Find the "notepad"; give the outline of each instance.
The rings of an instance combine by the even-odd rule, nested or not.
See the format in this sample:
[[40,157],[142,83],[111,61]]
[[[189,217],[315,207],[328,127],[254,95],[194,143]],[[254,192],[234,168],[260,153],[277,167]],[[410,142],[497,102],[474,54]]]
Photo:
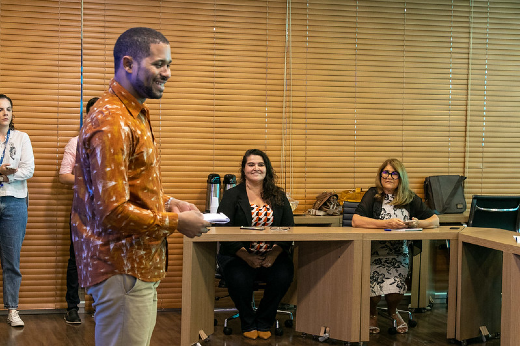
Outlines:
[[424,229],[420,228],[404,228],[400,229],[391,229],[391,231],[405,232],[406,231],[421,231]]
[[230,220],[225,214],[221,213],[205,213],[207,214],[203,214],[204,220],[209,222],[213,224],[224,224],[229,222]]

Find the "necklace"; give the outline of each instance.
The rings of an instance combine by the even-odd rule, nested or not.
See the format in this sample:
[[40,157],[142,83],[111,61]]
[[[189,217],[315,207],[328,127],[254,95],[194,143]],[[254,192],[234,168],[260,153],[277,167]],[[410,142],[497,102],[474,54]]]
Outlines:
[[[5,155],[9,138],[10,134],[10,129],[9,129],[6,135],[4,145],[4,149],[1,157],[0,158],[0,165],[2,165]],[[0,187],[3,187],[3,182],[0,182]]]

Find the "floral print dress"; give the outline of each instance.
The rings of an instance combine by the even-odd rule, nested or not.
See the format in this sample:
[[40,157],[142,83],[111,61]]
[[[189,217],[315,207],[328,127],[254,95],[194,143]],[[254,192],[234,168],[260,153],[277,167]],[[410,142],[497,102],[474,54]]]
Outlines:
[[[393,293],[403,294],[408,290],[405,281],[408,274],[409,266],[409,257],[407,243],[406,239],[396,241],[372,241],[371,262],[371,275],[370,279],[371,285],[371,296],[378,296]],[[386,219],[397,218],[406,221],[410,219],[408,211],[403,208],[397,208],[389,204],[394,200],[394,195],[385,195],[382,205],[382,209],[380,219]]]

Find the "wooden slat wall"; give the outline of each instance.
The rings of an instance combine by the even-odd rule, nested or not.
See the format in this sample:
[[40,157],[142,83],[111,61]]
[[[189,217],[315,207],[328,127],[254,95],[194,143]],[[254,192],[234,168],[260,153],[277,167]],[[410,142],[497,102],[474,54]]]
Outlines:
[[21,270],[23,276],[20,294],[20,308],[25,309],[64,307],[66,262],[69,240],[68,225],[72,192],[58,183],[57,172],[63,149],[69,138],[77,133],[80,93],[80,1],[11,1],[1,0],[0,5],[0,92],[10,96],[14,104],[13,110],[16,128],[29,134],[33,147],[35,159],[35,176],[29,180],[29,216],[26,236],[22,247]]
[[[162,157],[164,190],[204,209],[206,181],[208,173],[237,174],[244,150],[254,147],[267,150],[283,186],[301,203],[296,212],[305,212],[321,191],[372,187],[377,167],[387,157],[397,157],[406,164],[413,189],[421,195],[424,177],[439,174],[466,174],[466,195],[469,201],[472,194],[520,194],[518,147],[520,123],[519,108],[520,5],[517,1],[475,0],[318,1],[246,0],[146,1],[98,0],[32,0],[26,1],[0,0],[0,91],[13,97],[17,127],[32,137],[36,160],[36,174],[29,182],[31,201],[27,234],[22,251],[22,285],[19,304],[22,309],[64,308],[66,258],[68,254],[68,218],[72,192],[57,182],[57,172],[65,143],[78,132],[81,103],[81,59],[83,55],[83,102],[102,93],[113,74],[112,48],[119,34],[131,26],[148,26],[160,30],[169,38],[172,49],[172,75],[162,99],[148,101]],[[182,236],[176,235],[170,238],[170,272],[159,288],[160,307],[181,307]]]

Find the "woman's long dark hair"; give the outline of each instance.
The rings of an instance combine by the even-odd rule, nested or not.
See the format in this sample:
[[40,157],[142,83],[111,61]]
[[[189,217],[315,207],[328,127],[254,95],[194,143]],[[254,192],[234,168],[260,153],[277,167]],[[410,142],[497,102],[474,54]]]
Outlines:
[[[6,95],[4,94],[0,94],[0,99],[4,99],[8,100],[11,106],[11,109],[13,109],[13,103],[11,99]],[[12,118],[10,122],[9,127],[10,130],[14,130],[15,129],[14,124],[14,113],[12,110]]]
[[283,205],[283,198],[284,194],[283,189],[277,186],[276,183],[277,176],[267,155],[262,151],[258,149],[250,149],[245,152],[242,160],[240,172],[240,179],[241,183],[245,183],[246,179],[244,169],[247,162],[249,156],[254,155],[260,156],[263,160],[265,165],[266,171],[266,175],[263,181],[263,187],[261,195],[262,199],[270,204]]

